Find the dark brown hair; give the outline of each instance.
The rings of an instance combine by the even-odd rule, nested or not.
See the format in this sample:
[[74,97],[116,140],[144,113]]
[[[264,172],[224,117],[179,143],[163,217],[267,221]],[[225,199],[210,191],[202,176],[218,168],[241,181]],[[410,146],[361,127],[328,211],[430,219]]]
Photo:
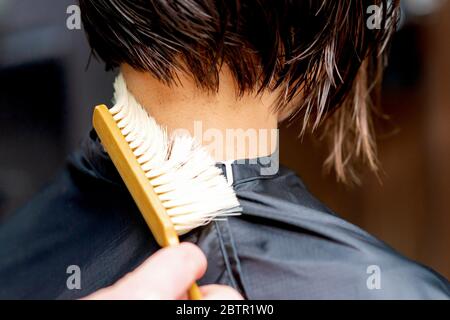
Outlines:
[[[114,68],[125,62],[138,70],[150,72],[161,81],[170,84],[175,80],[174,72],[180,70],[191,74],[200,87],[213,90],[218,89],[219,73],[222,65],[226,64],[231,70],[240,93],[251,91],[276,90],[280,93],[276,109],[290,113],[291,118],[298,115],[304,117],[302,132],[307,128],[315,128],[324,120],[325,131],[331,142],[331,153],[325,164],[336,169],[338,179],[345,181],[349,178],[356,179],[351,163],[358,158],[366,162],[372,169],[377,170],[376,149],[373,137],[371,94],[384,66],[384,52],[397,20],[398,1],[380,0],[154,0],[80,0],[83,23],[94,54],[104,60],[108,68]],[[373,13],[369,10],[373,6],[381,10],[377,22],[372,29],[367,24]]]

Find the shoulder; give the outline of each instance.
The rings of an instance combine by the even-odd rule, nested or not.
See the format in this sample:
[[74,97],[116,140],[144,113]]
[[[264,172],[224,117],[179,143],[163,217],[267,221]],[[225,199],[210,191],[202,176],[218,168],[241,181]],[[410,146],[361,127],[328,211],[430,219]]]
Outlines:
[[[51,184],[15,213],[0,226],[0,297],[17,299],[26,298],[36,299],[77,298],[84,296],[101,287],[111,284],[136,266],[146,257],[156,250],[156,246],[145,227],[135,206],[124,191],[94,179],[87,179],[79,172],[74,174],[65,169]],[[66,283],[69,275],[67,271],[70,266],[78,266],[82,275],[81,290],[68,290]]]
[[349,299],[383,299],[450,298],[450,286],[447,280],[427,268],[407,259],[382,242],[356,226],[336,216],[308,192],[298,177],[288,170],[283,169],[278,176],[256,182],[259,186],[236,188],[245,213],[240,217],[230,219],[230,229],[235,242],[244,281],[249,297],[257,299],[275,298],[308,299],[314,298]]

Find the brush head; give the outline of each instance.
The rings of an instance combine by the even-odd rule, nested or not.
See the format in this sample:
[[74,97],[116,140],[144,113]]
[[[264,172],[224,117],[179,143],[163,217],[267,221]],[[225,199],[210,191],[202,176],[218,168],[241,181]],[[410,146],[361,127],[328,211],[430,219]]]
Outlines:
[[133,153],[140,166],[171,220],[178,235],[184,234],[200,226],[206,225],[214,219],[219,219],[227,216],[240,214],[241,210],[234,190],[228,183],[221,170],[215,166],[215,162],[207,151],[192,136],[180,134],[169,136],[166,130],[157,123],[137,101],[128,90],[123,77],[120,73],[115,82],[114,107],[109,110]]

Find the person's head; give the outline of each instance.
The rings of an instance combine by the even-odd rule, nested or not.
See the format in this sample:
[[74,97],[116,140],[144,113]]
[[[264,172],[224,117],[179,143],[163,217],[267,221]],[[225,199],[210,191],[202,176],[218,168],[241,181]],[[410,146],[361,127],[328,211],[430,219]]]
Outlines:
[[303,118],[303,131],[314,128],[323,121],[331,143],[331,153],[326,163],[335,168],[338,178],[345,181],[349,176],[354,177],[350,164],[354,159],[362,159],[373,169],[377,168],[376,154],[371,117],[374,84],[380,80],[386,45],[394,29],[397,18],[398,0],[362,0],[358,1],[336,0],[94,0],[79,0],[82,14],[82,20],[94,53],[106,63],[107,69],[127,64],[137,70],[148,72],[160,81],[169,84],[176,82],[175,72],[187,72],[201,89],[218,90],[221,66],[226,65],[232,73],[239,93],[272,91],[278,93],[277,102],[274,107],[282,117],[292,118],[298,116]]

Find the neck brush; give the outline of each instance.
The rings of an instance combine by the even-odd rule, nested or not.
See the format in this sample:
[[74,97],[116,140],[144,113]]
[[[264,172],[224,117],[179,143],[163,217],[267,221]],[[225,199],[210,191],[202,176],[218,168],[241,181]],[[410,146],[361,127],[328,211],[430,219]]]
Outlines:
[[[146,222],[159,245],[163,247],[179,244],[179,237],[198,227],[206,225],[213,220],[239,214],[241,210],[235,193],[208,152],[191,136],[177,134],[169,137],[166,130],[157,123],[136,100],[128,90],[123,76],[119,75],[115,82],[115,106],[109,110],[104,104],[95,108],[93,118],[93,125],[103,146],[109,155]],[[198,289],[193,287],[190,296],[199,298]]]

